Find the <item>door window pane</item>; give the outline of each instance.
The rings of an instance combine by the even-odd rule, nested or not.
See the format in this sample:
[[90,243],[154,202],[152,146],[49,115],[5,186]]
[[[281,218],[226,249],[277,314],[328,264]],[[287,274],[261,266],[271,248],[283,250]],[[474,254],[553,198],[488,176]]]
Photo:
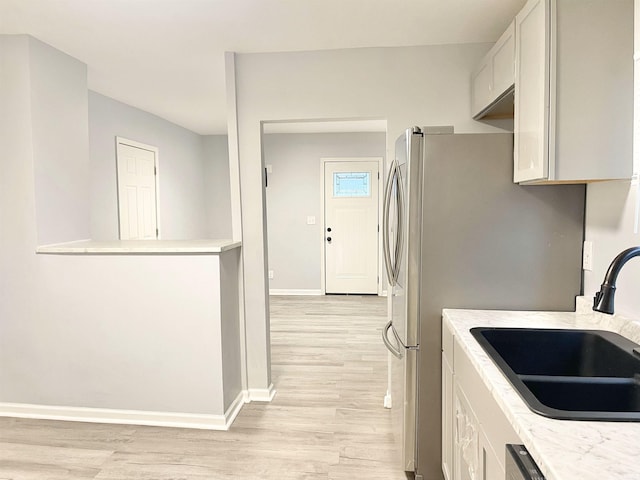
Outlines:
[[370,190],[370,172],[334,172],[333,177],[333,197],[369,197],[371,193]]

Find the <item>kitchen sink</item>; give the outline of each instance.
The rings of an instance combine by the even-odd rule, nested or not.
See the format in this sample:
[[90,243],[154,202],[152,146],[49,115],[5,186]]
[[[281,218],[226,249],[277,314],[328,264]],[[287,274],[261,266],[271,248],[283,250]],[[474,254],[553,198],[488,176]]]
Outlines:
[[624,378],[606,379],[588,379],[582,378],[564,379],[560,376],[553,379],[529,379],[523,378],[523,383],[541,404],[560,411],[601,412],[611,412],[620,413],[629,412],[635,415],[640,411],[640,386],[637,380]]
[[[500,356],[516,374],[600,377],[633,377],[635,373],[640,373],[640,357],[633,356],[632,349],[639,346],[615,333],[603,331],[536,329],[482,329],[481,336]],[[483,341],[479,339],[480,344],[484,346]]]
[[582,420],[640,421],[640,357],[634,351],[639,345],[613,332],[594,330],[536,329],[520,328],[479,328],[471,329],[472,334],[509,380],[528,406],[535,412],[552,418]]

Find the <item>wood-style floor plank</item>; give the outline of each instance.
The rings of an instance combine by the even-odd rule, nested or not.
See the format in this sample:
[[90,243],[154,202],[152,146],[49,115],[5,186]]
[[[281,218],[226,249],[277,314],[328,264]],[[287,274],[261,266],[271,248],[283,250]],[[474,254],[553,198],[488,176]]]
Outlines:
[[397,453],[390,412],[382,407],[387,378],[387,355],[380,339],[381,329],[385,322],[386,301],[382,298],[367,296],[319,296],[315,297],[271,297],[272,378],[277,390],[276,398],[270,403],[246,404],[228,432],[185,429],[110,425],[0,418],[0,480],[202,480],[206,479],[325,480],[359,479],[405,480],[406,476],[395,464]]

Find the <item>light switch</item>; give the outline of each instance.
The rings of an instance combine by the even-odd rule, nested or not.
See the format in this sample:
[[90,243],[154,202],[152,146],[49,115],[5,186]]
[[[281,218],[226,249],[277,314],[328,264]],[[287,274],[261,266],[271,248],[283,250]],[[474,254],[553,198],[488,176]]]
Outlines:
[[310,225],[315,225],[316,223],[316,217],[314,216],[307,216],[307,224]]
[[269,174],[273,173],[273,169],[272,165],[265,165],[266,171]]

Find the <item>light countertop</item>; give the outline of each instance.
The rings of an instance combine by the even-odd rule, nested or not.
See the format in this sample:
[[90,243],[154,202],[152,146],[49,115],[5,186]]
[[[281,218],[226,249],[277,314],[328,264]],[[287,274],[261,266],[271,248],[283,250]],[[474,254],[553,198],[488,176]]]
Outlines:
[[555,420],[533,413],[525,404],[506,378],[469,332],[470,328],[482,326],[491,327],[575,328],[607,330],[616,332],[640,344],[640,323],[616,315],[612,316],[592,312],[584,306],[584,300],[580,299],[578,311],[588,313],[546,312],[523,312],[443,309],[443,321],[450,327],[462,348],[470,358],[472,363],[500,407],[548,480],[603,480],[640,479],[640,422],[606,422]]
[[37,247],[36,253],[43,254],[170,254],[174,253],[185,254],[215,254],[240,247],[241,242],[227,239],[204,239],[200,240],[126,240],[102,241],[84,240]]

